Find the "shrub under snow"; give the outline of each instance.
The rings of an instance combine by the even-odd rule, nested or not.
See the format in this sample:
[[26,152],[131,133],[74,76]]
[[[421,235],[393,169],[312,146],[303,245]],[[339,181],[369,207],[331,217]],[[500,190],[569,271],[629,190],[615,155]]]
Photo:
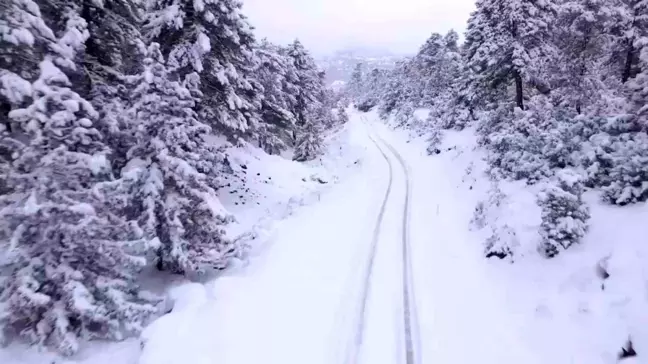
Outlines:
[[595,187],[603,187],[603,198],[606,202],[621,205],[648,200],[648,136],[634,123],[632,118],[613,118],[608,120],[602,120],[601,131],[591,136],[583,148],[583,156],[581,162],[585,168],[588,175],[588,184]]
[[574,153],[579,151],[582,140],[579,134],[578,125],[571,116],[563,109],[553,107],[547,98],[539,96],[530,101],[527,110],[516,109],[512,114],[503,108],[490,113],[480,128],[480,132],[483,136],[482,141],[489,149],[488,160],[492,169],[491,173],[496,176],[518,180],[527,179],[529,183],[534,183],[548,177],[552,176],[555,169],[572,165],[575,157]]
[[539,249],[545,256],[551,258],[575,244],[579,243],[588,230],[587,222],[590,218],[589,209],[583,201],[582,196],[584,189],[578,176],[569,171],[563,171],[559,174],[557,184],[550,185],[539,195],[538,202],[542,209],[542,220],[540,231],[542,242]]

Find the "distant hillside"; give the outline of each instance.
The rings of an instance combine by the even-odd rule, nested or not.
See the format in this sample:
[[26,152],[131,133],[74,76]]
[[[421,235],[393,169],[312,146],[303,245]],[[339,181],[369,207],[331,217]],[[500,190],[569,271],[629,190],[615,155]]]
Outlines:
[[374,68],[385,69],[389,69],[393,68],[397,61],[402,60],[405,56],[401,55],[397,55],[385,50],[364,48],[351,48],[339,51],[329,56],[320,57],[317,61],[320,68],[326,72],[326,81],[329,86],[337,81],[342,81],[347,82],[350,78],[352,72],[356,65],[361,62],[366,63],[366,70],[370,70]]

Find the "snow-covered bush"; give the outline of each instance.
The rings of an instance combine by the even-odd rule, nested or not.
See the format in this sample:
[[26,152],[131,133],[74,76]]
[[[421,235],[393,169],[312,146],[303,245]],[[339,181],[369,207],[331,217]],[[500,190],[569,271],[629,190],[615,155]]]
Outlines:
[[339,125],[341,125],[345,124],[349,122],[349,118],[345,108],[341,107],[338,107],[336,115],[336,120]]
[[500,259],[512,259],[519,244],[515,230],[504,222],[500,217],[502,214],[502,207],[507,197],[501,190],[497,181],[493,181],[488,192],[488,199],[477,204],[470,222],[471,229],[480,230],[489,227],[490,233],[484,244],[484,254],[486,258],[496,257]]
[[514,113],[508,113],[502,110],[497,110],[490,113],[480,128],[482,135],[482,143],[486,144],[489,151],[487,158],[491,169],[490,174],[501,178],[526,179],[532,183],[551,174],[551,170],[542,152],[544,145],[542,139],[542,130],[537,122],[537,114],[532,111],[523,111],[517,108]]
[[501,110],[493,111],[479,130],[483,134],[482,141],[489,149],[488,160],[492,168],[491,175],[519,180],[526,179],[529,183],[533,183],[553,175],[554,170],[573,165],[577,159],[583,140],[581,135],[582,131],[582,124],[575,123],[572,115],[562,108],[554,108],[546,97],[541,96],[531,99],[527,110],[517,109],[511,114]]
[[500,259],[506,259],[504,258],[512,259],[516,248],[519,244],[519,240],[514,229],[505,224],[504,225],[491,227],[491,234],[486,241],[484,253],[486,258],[496,257]]
[[547,186],[538,196],[538,203],[542,209],[542,222],[540,228],[540,233],[542,240],[539,249],[543,255],[550,258],[556,256],[562,251],[567,249],[574,244],[579,243],[589,229],[587,223],[590,217],[589,210],[582,198],[584,189],[579,176],[571,171],[565,170],[559,173],[555,182]]
[[486,226],[487,214],[488,210],[484,201],[481,201],[476,204],[473,216],[470,221],[470,226],[475,228],[479,230]]
[[399,109],[397,111],[394,118],[395,124],[396,127],[401,128],[405,127],[411,124],[415,117],[414,113],[415,109],[413,104],[408,102]]
[[430,130],[428,134],[427,141],[428,142],[427,153],[430,155],[437,153],[439,150],[439,148],[443,141],[443,132],[439,126],[435,125],[430,127]]
[[368,112],[372,110],[377,104],[377,100],[373,99],[366,99],[360,101],[355,105],[356,109],[362,112]]
[[648,135],[641,133],[629,133],[620,135],[612,144],[610,153],[599,159],[606,159],[606,163],[609,167],[607,174],[611,183],[603,188],[603,198],[610,203],[621,205],[648,200]]

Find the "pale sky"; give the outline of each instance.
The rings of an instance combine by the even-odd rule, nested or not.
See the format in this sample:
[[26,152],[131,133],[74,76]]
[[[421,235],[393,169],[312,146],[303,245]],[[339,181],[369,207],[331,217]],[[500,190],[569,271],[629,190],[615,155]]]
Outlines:
[[243,0],[243,11],[249,18],[259,38],[266,37],[275,42],[284,44],[298,38],[312,51],[319,54],[325,54],[350,46],[362,46],[385,49],[398,53],[411,53],[417,50],[432,32],[444,33],[450,29],[463,33],[469,14],[474,8],[474,0]]

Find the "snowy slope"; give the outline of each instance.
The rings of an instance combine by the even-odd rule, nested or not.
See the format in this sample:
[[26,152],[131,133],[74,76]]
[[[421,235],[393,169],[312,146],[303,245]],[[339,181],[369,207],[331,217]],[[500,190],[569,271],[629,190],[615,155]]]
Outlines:
[[[422,259],[418,267],[430,266],[429,272],[417,275],[429,285],[438,284],[426,303],[421,301],[421,306],[439,307],[438,312],[423,311],[422,319],[435,343],[425,348],[425,353],[434,358],[441,353],[456,353],[444,362],[467,363],[477,360],[482,363],[536,362],[543,363],[616,363],[621,349],[631,337],[640,362],[647,362],[641,355],[648,351],[648,248],[643,241],[648,234],[648,204],[625,207],[613,207],[601,203],[595,190],[588,192],[587,199],[591,212],[590,230],[581,245],[570,249],[551,260],[543,259],[536,250],[539,240],[540,210],[536,203],[536,196],[543,186],[528,186],[522,182],[500,181],[497,185],[504,198],[500,206],[487,208],[485,219],[486,226],[480,229],[471,224],[478,202],[485,202],[485,207],[493,193],[493,183],[484,174],[483,152],[477,148],[474,130],[469,129],[461,132],[446,131],[440,155],[426,156],[426,141],[405,131],[396,132],[404,150],[412,150],[412,158],[419,158],[429,176],[425,188],[435,195],[427,209],[413,215],[426,221],[436,229],[429,241],[429,253],[415,254]],[[517,244],[514,261],[486,260],[483,255],[484,243],[493,229],[510,229]],[[447,244],[430,246],[435,239],[445,239]],[[603,279],[599,266],[604,267],[610,278]],[[492,340],[502,333],[507,340]],[[419,111],[420,117],[425,118],[425,111]],[[423,184],[424,176],[415,180]],[[451,333],[458,335],[455,342]]]
[[362,153],[353,142],[353,131],[347,126],[330,134],[325,142],[327,150],[319,159],[305,163],[292,162],[290,152],[283,156],[268,155],[258,148],[249,144],[227,148],[225,152],[233,172],[224,182],[219,194],[220,200],[228,211],[237,217],[237,221],[228,227],[228,233],[231,238],[256,239],[263,236],[276,220],[280,220],[290,215],[300,206],[317,201],[322,193],[328,190],[349,175],[357,172],[358,163]]

